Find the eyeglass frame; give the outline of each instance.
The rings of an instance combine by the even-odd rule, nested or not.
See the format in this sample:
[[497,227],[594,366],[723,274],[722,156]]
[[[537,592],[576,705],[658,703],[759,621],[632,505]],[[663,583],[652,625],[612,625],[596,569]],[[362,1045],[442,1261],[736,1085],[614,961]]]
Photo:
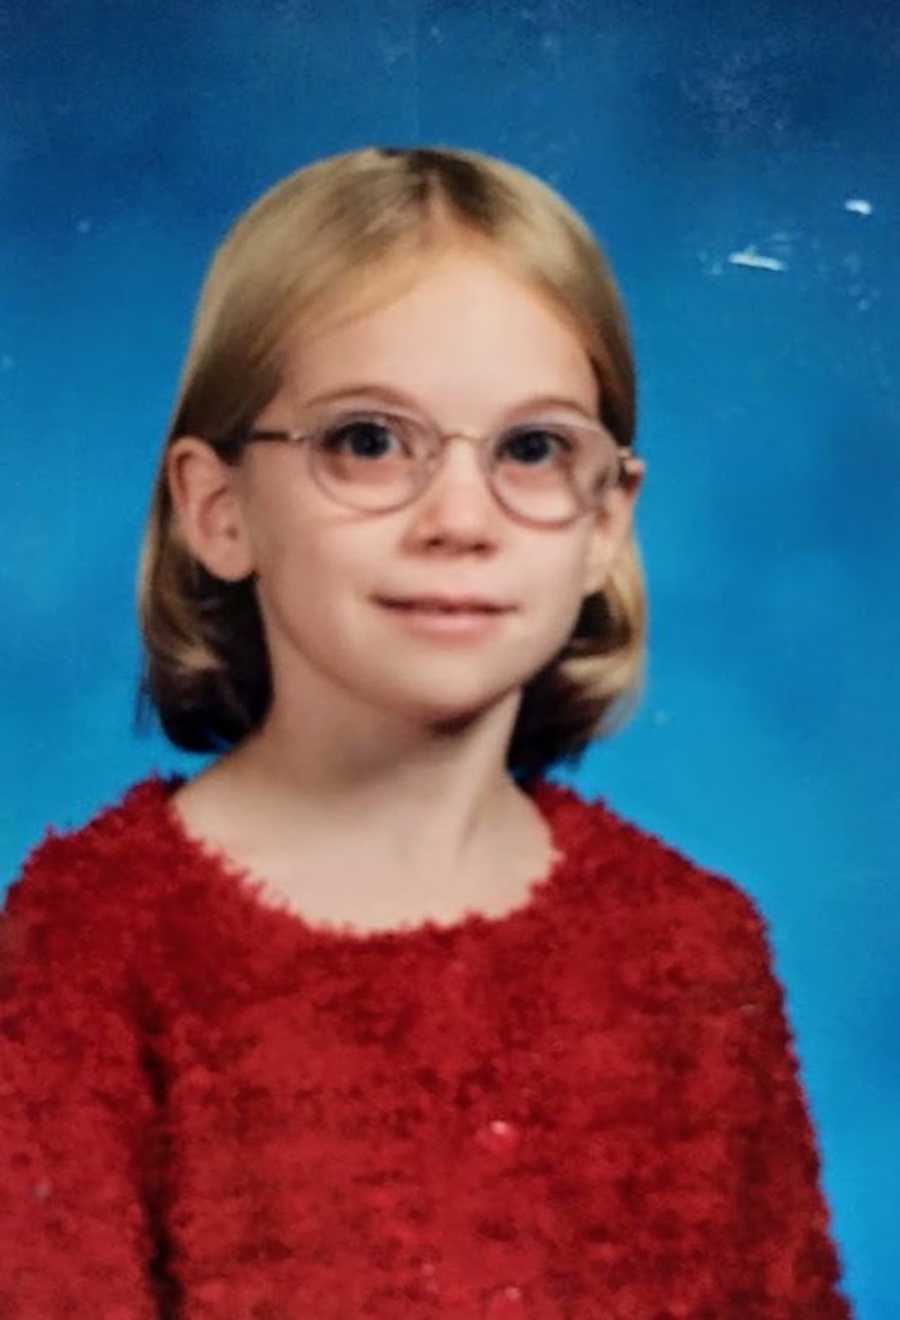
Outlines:
[[[510,517],[544,527],[561,527],[571,524],[584,514],[600,507],[600,498],[596,502],[586,501],[575,484],[570,482],[579,510],[570,516],[551,520],[532,517],[510,507],[494,486],[493,469],[497,465],[490,460],[490,442],[505,432],[481,434],[464,431],[443,431],[431,420],[419,419],[387,409],[359,409],[347,410],[351,416],[355,413],[377,419],[396,419],[416,422],[426,425],[437,441],[437,447],[419,468],[423,477],[411,494],[394,504],[382,508],[367,510],[342,500],[326,487],[317,474],[312,455],[314,446],[306,445],[308,469],[313,480],[326,497],[343,507],[361,513],[389,513],[408,506],[422,495],[437,475],[445,460],[449,440],[464,439],[476,446],[479,464],[491,495]],[[239,450],[246,444],[257,442],[276,442],[300,445],[316,435],[316,429],[257,428],[252,426],[216,443],[219,448],[226,447]],[[598,423],[579,422],[570,424],[578,429],[608,437],[613,444],[618,464],[611,479],[605,485],[600,495],[623,484],[629,474],[629,465],[638,459],[633,446],[620,444],[607,428]],[[514,423],[504,429],[514,431],[518,424]],[[527,420],[519,425],[528,426]]]

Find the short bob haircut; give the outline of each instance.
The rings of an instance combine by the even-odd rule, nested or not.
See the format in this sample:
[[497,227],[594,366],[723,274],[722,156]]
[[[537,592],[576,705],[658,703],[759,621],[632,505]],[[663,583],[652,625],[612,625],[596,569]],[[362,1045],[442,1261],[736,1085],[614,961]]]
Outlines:
[[[226,462],[240,463],[240,438],[280,387],[282,357],[287,339],[383,303],[401,277],[409,287],[431,255],[461,239],[480,242],[567,315],[582,340],[599,381],[600,419],[621,447],[633,445],[636,408],[634,367],[626,319],[611,272],[586,224],[552,189],[521,169],[482,154],[464,150],[365,148],[325,159],[297,171],[262,196],[233,226],[214,257],[203,288],[150,507],[139,567],[138,607],[145,654],[136,707],[139,728],[155,711],[168,738],[182,750],[225,751],[261,725],[271,700],[271,675],[253,576],[236,583],[216,579],[189,552],[180,536],[166,477],[167,450],[183,434],[205,438]],[[519,781],[535,778],[559,761],[576,762],[591,740],[617,730],[634,709],[643,684],[646,619],[643,573],[634,534],[630,533],[602,591],[586,598],[567,644],[527,683],[508,750],[506,767]]]

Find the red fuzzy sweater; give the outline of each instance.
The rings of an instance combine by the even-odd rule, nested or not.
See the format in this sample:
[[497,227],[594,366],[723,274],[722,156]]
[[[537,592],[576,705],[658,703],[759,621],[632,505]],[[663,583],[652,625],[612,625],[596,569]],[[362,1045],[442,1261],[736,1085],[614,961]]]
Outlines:
[[166,802],[178,780],[147,779],[79,832],[47,835],[7,895],[0,986],[0,1315],[6,1320],[358,1320],[482,1320],[836,1320],[850,1316],[819,1181],[818,1155],[764,923],[748,896],[596,804],[542,781],[531,790],[563,856],[514,913],[371,934],[314,926],[264,900],[257,886],[187,836]]

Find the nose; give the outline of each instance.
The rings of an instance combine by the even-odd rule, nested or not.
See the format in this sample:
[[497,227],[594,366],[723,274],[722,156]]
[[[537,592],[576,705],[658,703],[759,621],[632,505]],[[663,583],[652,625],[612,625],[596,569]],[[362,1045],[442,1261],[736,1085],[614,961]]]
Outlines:
[[444,448],[427,486],[414,503],[416,531],[420,537],[463,542],[494,540],[502,512],[490,488],[482,462],[482,449],[478,440],[466,434],[458,433],[445,438]]

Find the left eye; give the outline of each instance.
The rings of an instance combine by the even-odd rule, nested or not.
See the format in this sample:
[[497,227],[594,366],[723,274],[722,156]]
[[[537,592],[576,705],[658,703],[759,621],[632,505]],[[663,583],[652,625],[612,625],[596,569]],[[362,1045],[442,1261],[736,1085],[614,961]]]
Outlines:
[[572,444],[565,432],[551,427],[533,426],[512,433],[503,438],[499,446],[499,452],[527,465],[536,465],[550,459],[558,458],[572,451]]

